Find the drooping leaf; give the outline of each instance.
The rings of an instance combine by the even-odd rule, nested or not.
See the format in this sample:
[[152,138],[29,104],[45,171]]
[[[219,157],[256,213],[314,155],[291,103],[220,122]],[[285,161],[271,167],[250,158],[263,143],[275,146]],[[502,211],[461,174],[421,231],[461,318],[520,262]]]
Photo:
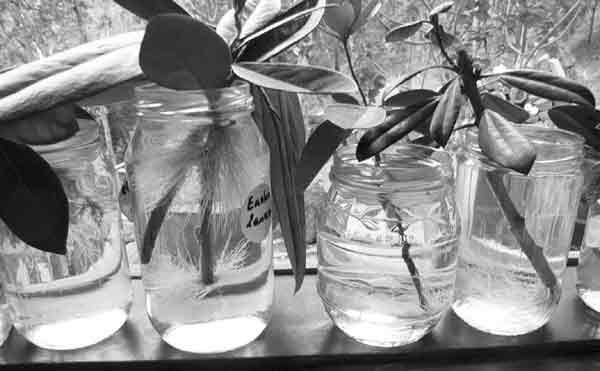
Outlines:
[[419,20],[405,24],[403,24],[392,29],[386,34],[385,39],[386,42],[396,42],[403,41],[414,35],[418,31],[420,30],[423,24],[423,20]]
[[382,0],[371,0],[364,9],[361,9],[359,15],[355,20],[351,28],[350,33],[353,34],[362,28],[368,21],[370,19],[377,14],[380,9],[382,5]]
[[367,159],[384,150],[391,145],[401,139],[411,131],[420,125],[427,125],[439,101],[435,100],[421,106],[411,107],[388,112],[388,115],[383,123],[366,131],[359,141],[356,152],[356,156],[359,161]]
[[231,9],[223,15],[217,24],[216,32],[230,45],[238,35],[236,15],[237,13],[241,24],[241,31],[238,38],[244,38],[261,29],[271,22],[279,13],[281,9],[281,0],[246,0],[238,13],[235,9]]
[[479,125],[479,144],[484,154],[503,166],[517,171],[524,174],[528,173],[536,158],[536,152],[534,147],[525,136],[522,135],[514,125],[499,114],[488,109],[484,109]]
[[584,86],[572,80],[560,77],[544,72],[533,70],[516,70],[499,73],[500,80],[508,85],[522,90],[528,93],[544,98],[552,100],[591,106],[595,106],[595,99],[592,92]]
[[325,11],[326,0],[302,0],[287,10],[277,16],[265,27],[245,38],[241,43],[239,47],[240,52],[236,60],[241,61],[254,61],[261,62],[273,57],[284,51],[305,37],[317,27],[322,18]]
[[296,172],[297,178],[296,184],[298,189],[305,190],[309,185],[324,165],[333,154],[342,141],[351,134],[352,130],[343,129],[329,121],[325,121],[314,130],[303,149],[301,158],[298,164]]
[[438,15],[442,13],[446,13],[447,12],[453,7],[454,3],[453,1],[447,1],[438,5],[431,9],[429,13],[429,17],[432,17]]
[[388,98],[394,91],[396,89],[403,84],[408,81],[422,73],[429,70],[434,69],[446,69],[454,72],[453,68],[443,65],[435,65],[422,68],[414,72],[401,76],[396,79],[390,84],[390,88],[386,89],[384,93],[384,98]]
[[351,93],[357,90],[356,85],[352,79],[336,71],[320,67],[307,66],[282,63],[259,63],[245,62],[232,65],[233,71],[238,77],[251,83],[265,88],[296,93],[315,94],[347,93]]
[[560,128],[580,134],[585,138],[587,144],[593,147],[597,150],[600,150],[600,130],[597,128],[600,123],[600,111],[587,106],[570,104],[566,105],[555,106],[548,111],[548,115],[554,124]]
[[351,34],[352,25],[359,15],[351,2],[344,0],[340,2],[337,2],[338,6],[326,8],[323,17],[325,23],[329,28],[340,40],[345,41]]
[[411,106],[418,104],[422,104],[433,99],[439,95],[438,93],[432,90],[424,89],[415,89],[401,92],[385,99],[384,102],[384,106],[402,107],[406,107]]
[[115,0],[115,2],[139,17],[146,19],[149,19],[157,15],[167,13],[174,13],[184,15],[188,15],[188,13],[181,7],[171,0]]
[[75,106],[71,104],[55,107],[55,108],[38,113],[30,115],[24,118],[3,123],[0,123],[0,137],[19,143],[31,145],[43,145],[56,143],[72,136],[80,129],[76,119]]
[[50,166],[44,159],[28,146],[0,138],[0,194],[0,218],[16,236],[29,245],[40,250],[65,255],[69,221],[69,210],[67,198],[60,181]]
[[360,104],[358,100],[353,96],[348,94],[342,93],[335,93],[330,96],[338,103],[349,104],[353,104],[358,105]]
[[481,96],[482,102],[484,107],[500,114],[508,120],[512,122],[518,123],[522,123],[526,121],[529,117],[529,113],[525,110],[514,104],[493,94],[487,93],[482,93]]
[[170,14],[156,16],[151,19],[147,26],[145,35],[141,45],[139,59],[140,65],[147,78],[165,87],[179,90],[223,88],[229,75],[232,58],[228,46],[218,34],[205,24],[189,16]]
[[255,105],[254,118],[270,148],[271,168],[271,188],[286,248],[295,277],[296,291],[301,287],[304,275],[306,254],[305,247],[305,232],[304,195],[303,190],[297,187],[296,160],[297,155],[294,143],[303,142],[303,138],[292,138],[298,131],[292,128],[297,125],[304,125],[299,100],[295,94],[268,90],[253,86],[252,91]]
[[460,113],[461,108],[465,101],[464,95],[462,94],[461,79],[455,79],[441,97],[432,117],[430,125],[430,134],[433,139],[441,145],[445,146],[451,134]]
[[325,109],[325,119],[344,129],[367,129],[380,124],[386,119],[386,111],[380,107],[370,106],[363,106],[351,104],[333,104],[327,106]]

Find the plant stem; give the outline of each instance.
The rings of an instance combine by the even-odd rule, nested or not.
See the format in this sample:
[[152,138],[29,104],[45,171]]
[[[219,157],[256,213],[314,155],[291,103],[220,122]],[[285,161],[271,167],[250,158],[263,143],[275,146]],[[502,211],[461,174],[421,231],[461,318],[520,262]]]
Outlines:
[[441,52],[444,57],[452,67],[457,68],[457,65],[448,55],[442,40],[441,35],[441,28],[438,22],[436,21],[433,25],[434,28],[433,31],[434,34],[438,43],[439,48]]
[[352,77],[354,80],[358,88],[358,90],[360,94],[364,105],[368,105],[368,103],[365,95],[362,89],[359,81],[356,74],[353,66],[349,48],[348,44],[348,40],[345,40],[343,43],[345,53],[348,64]]
[[214,283],[213,259],[210,228],[210,221],[212,205],[212,199],[208,199],[205,208],[205,210],[201,227],[196,237],[201,247],[201,273],[202,283],[205,285],[209,285]]

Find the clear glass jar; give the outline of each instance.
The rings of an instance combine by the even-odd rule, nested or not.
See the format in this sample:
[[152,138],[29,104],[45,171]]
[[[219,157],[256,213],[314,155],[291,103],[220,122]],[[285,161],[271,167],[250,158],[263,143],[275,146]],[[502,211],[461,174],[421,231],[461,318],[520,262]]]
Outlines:
[[376,346],[391,347],[415,342],[433,329],[453,298],[457,252],[457,227],[450,156],[444,151],[418,145],[396,144],[382,152],[380,166],[376,166],[373,159],[358,163],[355,157],[356,144],[348,144],[337,151],[330,176],[331,182],[327,204],[320,218],[318,233],[318,292],[330,317],[342,331],[360,342]]
[[[457,275],[456,295],[452,310],[466,322],[479,330],[499,335],[520,335],[536,330],[547,322],[559,302],[561,278],[564,272],[583,184],[582,162],[583,158],[583,138],[571,132],[534,126],[517,125],[518,130],[530,140],[537,150],[536,161],[527,176],[500,167],[483,156],[479,147],[476,129],[469,129],[458,154],[457,203],[461,220],[460,253]],[[506,216],[511,202],[519,215],[511,225]],[[527,234],[534,241],[521,248]],[[525,227],[526,234],[518,232],[517,223]],[[524,251],[539,255],[530,260]],[[503,193],[505,210],[499,207]]]
[[578,295],[586,305],[597,312],[600,312],[600,201],[598,188],[594,192],[589,195],[591,199],[589,204],[589,208],[583,240],[579,256],[579,261],[577,267],[577,281],[576,286]]
[[116,332],[127,319],[132,299],[131,285],[120,237],[119,209],[117,201],[117,187],[114,161],[97,124],[90,120],[79,120],[80,129],[75,136],[56,144],[32,147],[48,161],[59,177],[69,201],[69,228],[66,256],[48,253],[29,247],[12,233],[4,224],[0,224],[0,268],[6,296],[14,316],[14,328],[27,339],[39,347],[58,350],[81,348],[98,342]]
[[[245,345],[260,335],[270,319],[274,285],[272,265],[272,203],[270,191],[269,150],[251,115],[253,103],[248,84],[240,84],[217,90],[177,91],[149,85],[135,89],[139,122],[131,144],[131,151],[127,166],[128,178],[132,196],[136,236],[142,257],[142,276],[146,298],[146,309],[151,322],[164,341],[179,349],[198,353],[223,352]],[[143,231],[158,204],[166,212],[163,222],[153,226],[156,239],[154,244],[144,245]],[[154,248],[148,262],[144,257],[146,247]],[[161,201],[169,192],[173,196],[170,202]]]

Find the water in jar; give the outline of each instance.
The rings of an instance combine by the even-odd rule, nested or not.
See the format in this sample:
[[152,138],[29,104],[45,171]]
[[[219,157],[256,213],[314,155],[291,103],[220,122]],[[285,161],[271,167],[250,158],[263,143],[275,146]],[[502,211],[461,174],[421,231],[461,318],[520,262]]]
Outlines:
[[598,214],[600,207],[597,200],[590,208],[590,213],[586,223],[586,229],[577,267],[577,282],[576,286],[578,295],[587,306],[600,313],[600,214]]

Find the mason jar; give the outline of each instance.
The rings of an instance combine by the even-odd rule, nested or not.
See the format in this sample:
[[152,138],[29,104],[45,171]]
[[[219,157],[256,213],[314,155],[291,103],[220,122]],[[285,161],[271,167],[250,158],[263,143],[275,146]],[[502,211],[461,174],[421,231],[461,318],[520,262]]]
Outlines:
[[487,159],[481,152],[476,129],[469,129],[458,153],[457,200],[461,221],[460,247],[455,300],[452,307],[456,314],[468,324],[482,331],[500,335],[520,335],[536,330],[548,321],[560,299],[562,277],[565,269],[583,184],[583,138],[576,134],[562,130],[517,124],[517,128],[534,146],[538,154],[529,174],[525,175],[503,168]]
[[270,319],[274,285],[272,265],[272,199],[270,189],[269,154],[268,147],[252,118],[253,102],[247,83],[238,83],[231,87],[214,90],[178,91],[147,84],[135,90],[139,122],[131,144],[131,151],[127,165],[128,178],[131,192],[137,243],[140,250],[147,313],[153,325],[164,341],[178,349],[199,353],[222,352],[245,345],[260,335]]
[[44,252],[26,245],[0,221],[0,269],[7,301],[13,313],[15,329],[31,342],[42,348],[63,350],[83,347],[99,342],[117,331],[127,319],[132,299],[131,285],[120,239],[119,209],[117,201],[117,187],[114,161],[103,137],[103,132],[95,122],[90,120],[78,120],[79,130],[73,137],[55,144],[33,147],[51,166],[59,177],[68,199],[69,213],[69,229],[65,256]]
[[317,288],[325,309],[337,327],[357,341],[371,345],[389,347],[415,342],[432,330],[445,310],[449,308],[453,298],[457,252],[457,224],[454,200],[454,189],[450,156],[444,151],[423,146],[406,144],[395,144],[382,152],[379,164],[370,159],[359,163],[355,156],[356,144],[349,144],[340,148],[335,155],[330,177],[331,181],[327,203],[320,218],[318,233],[318,271]]

